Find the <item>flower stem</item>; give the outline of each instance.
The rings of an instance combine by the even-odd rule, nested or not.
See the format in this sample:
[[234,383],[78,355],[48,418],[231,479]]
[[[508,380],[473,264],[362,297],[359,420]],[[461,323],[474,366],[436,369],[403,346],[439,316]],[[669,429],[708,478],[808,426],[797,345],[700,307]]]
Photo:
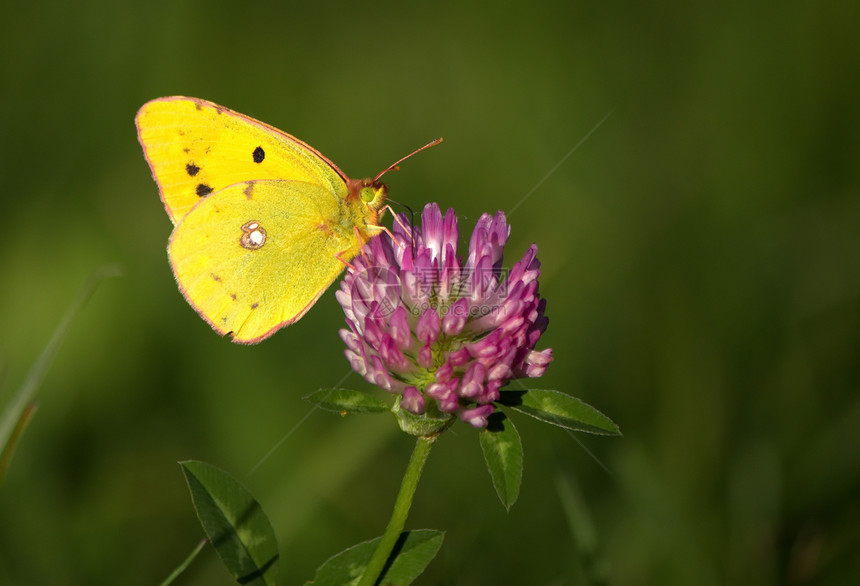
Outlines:
[[190,564],[202,550],[208,542],[208,538],[203,538],[198,544],[188,557],[162,582],[160,586],[167,586],[173,583],[176,578],[185,571]]
[[418,437],[401,485],[389,523],[357,586],[372,586],[376,584],[384,569],[390,555],[399,538],[405,524],[417,485],[430,450],[438,435],[423,437]]

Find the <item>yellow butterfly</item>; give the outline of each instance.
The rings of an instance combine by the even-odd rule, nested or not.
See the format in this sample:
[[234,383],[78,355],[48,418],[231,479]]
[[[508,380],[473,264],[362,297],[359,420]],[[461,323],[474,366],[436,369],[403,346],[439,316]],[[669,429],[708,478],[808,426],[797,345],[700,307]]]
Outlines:
[[[136,115],[137,134],[168,214],[175,226],[168,247],[171,266],[183,296],[216,331],[243,345],[257,343],[303,316],[368,240],[386,229],[377,224],[387,197],[387,186],[378,180],[407,156],[371,179],[352,180],[313,147],[269,125],[210,102],[190,97],[165,97],[147,102]],[[415,151],[437,144],[441,138]]]

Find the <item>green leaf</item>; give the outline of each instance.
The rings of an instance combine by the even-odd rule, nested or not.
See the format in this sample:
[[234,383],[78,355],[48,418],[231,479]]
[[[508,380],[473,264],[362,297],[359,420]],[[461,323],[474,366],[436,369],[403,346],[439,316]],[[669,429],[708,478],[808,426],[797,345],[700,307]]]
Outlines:
[[349,413],[374,413],[387,412],[390,408],[385,402],[367,393],[348,389],[320,389],[304,398],[323,410],[344,414]]
[[502,412],[497,412],[488,417],[488,427],[479,433],[480,444],[496,491],[503,505],[509,510],[518,497],[522,478],[523,458],[523,451],[519,434],[511,421]]
[[525,391],[503,390],[498,403],[511,408],[545,422],[575,431],[580,431],[604,435],[621,435],[619,428],[615,423],[596,409],[576,398],[557,391],[533,389]]
[[28,405],[23,409],[17,422],[6,442],[5,446],[0,446],[0,483],[2,483],[16,447],[27,426],[38,408],[38,404],[34,402]]
[[180,461],[197,514],[206,534],[229,571],[239,583],[259,586],[275,584],[274,576],[277,572],[278,558],[278,547],[272,526],[259,504],[248,490],[230,475],[218,468],[200,461]]
[[73,318],[78,314],[94,292],[103,279],[120,275],[121,271],[118,265],[108,264],[97,269],[80,288],[77,295],[57,326],[50,339],[33,365],[26,378],[0,413],[0,477],[1,481],[8,468],[15,446],[20,439],[30,419],[35,414],[34,398],[71,325]]
[[[426,568],[439,551],[444,537],[444,532],[435,530],[426,529],[402,532],[378,583],[393,586],[405,586],[412,583]],[[317,569],[314,579],[305,586],[345,586],[357,584],[381,537],[348,548],[330,558]]]

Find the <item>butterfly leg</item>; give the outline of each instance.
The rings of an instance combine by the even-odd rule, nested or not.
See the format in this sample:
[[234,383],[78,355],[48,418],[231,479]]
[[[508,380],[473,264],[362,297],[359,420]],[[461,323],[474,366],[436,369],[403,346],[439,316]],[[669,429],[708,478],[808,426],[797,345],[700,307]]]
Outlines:
[[[381,216],[386,210],[390,212],[395,221],[399,224],[404,231],[411,234],[411,228],[403,222],[393,210],[390,205],[386,204],[382,209]],[[386,227],[381,225],[377,226],[371,226],[372,228],[376,228],[387,234],[390,238],[392,242],[399,246],[403,250],[405,251],[406,247],[394,237],[393,233]]]
[[[357,226],[354,226],[353,229],[360,252],[365,261],[369,263],[369,260],[364,252],[364,246],[366,242],[363,238]],[[348,249],[335,254],[335,257],[346,266],[354,270],[356,269],[348,260],[343,258],[342,254],[349,252]],[[372,228],[378,228],[390,234],[385,226],[369,226]]]
[[381,209],[384,211],[386,210],[390,212],[395,221],[403,228],[405,232],[411,232],[411,228],[403,222],[400,218],[394,211],[392,207],[388,203]]
[[355,271],[355,267],[347,260],[342,257],[342,256],[346,251],[342,251],[335,254],[335,258],[342,263],[347,267]]

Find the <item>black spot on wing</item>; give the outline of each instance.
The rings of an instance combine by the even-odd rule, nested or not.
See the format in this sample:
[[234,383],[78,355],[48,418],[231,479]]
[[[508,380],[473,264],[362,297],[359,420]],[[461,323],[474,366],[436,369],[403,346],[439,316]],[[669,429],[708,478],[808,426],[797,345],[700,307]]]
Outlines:
[[199,197],[203,197],[208,195],[213,192],[213,188],[206,184],[201,183],[197,185],[196,189],[196,193]]
[[257,146],[252,155],[255,163],[260,164],[265,158],[265,152],[261,146]]
[[200,170],[200,167],[196,166],[193,162],[191,162],[187,164],[185,168],[188,175],[192,177],[196,175]]

